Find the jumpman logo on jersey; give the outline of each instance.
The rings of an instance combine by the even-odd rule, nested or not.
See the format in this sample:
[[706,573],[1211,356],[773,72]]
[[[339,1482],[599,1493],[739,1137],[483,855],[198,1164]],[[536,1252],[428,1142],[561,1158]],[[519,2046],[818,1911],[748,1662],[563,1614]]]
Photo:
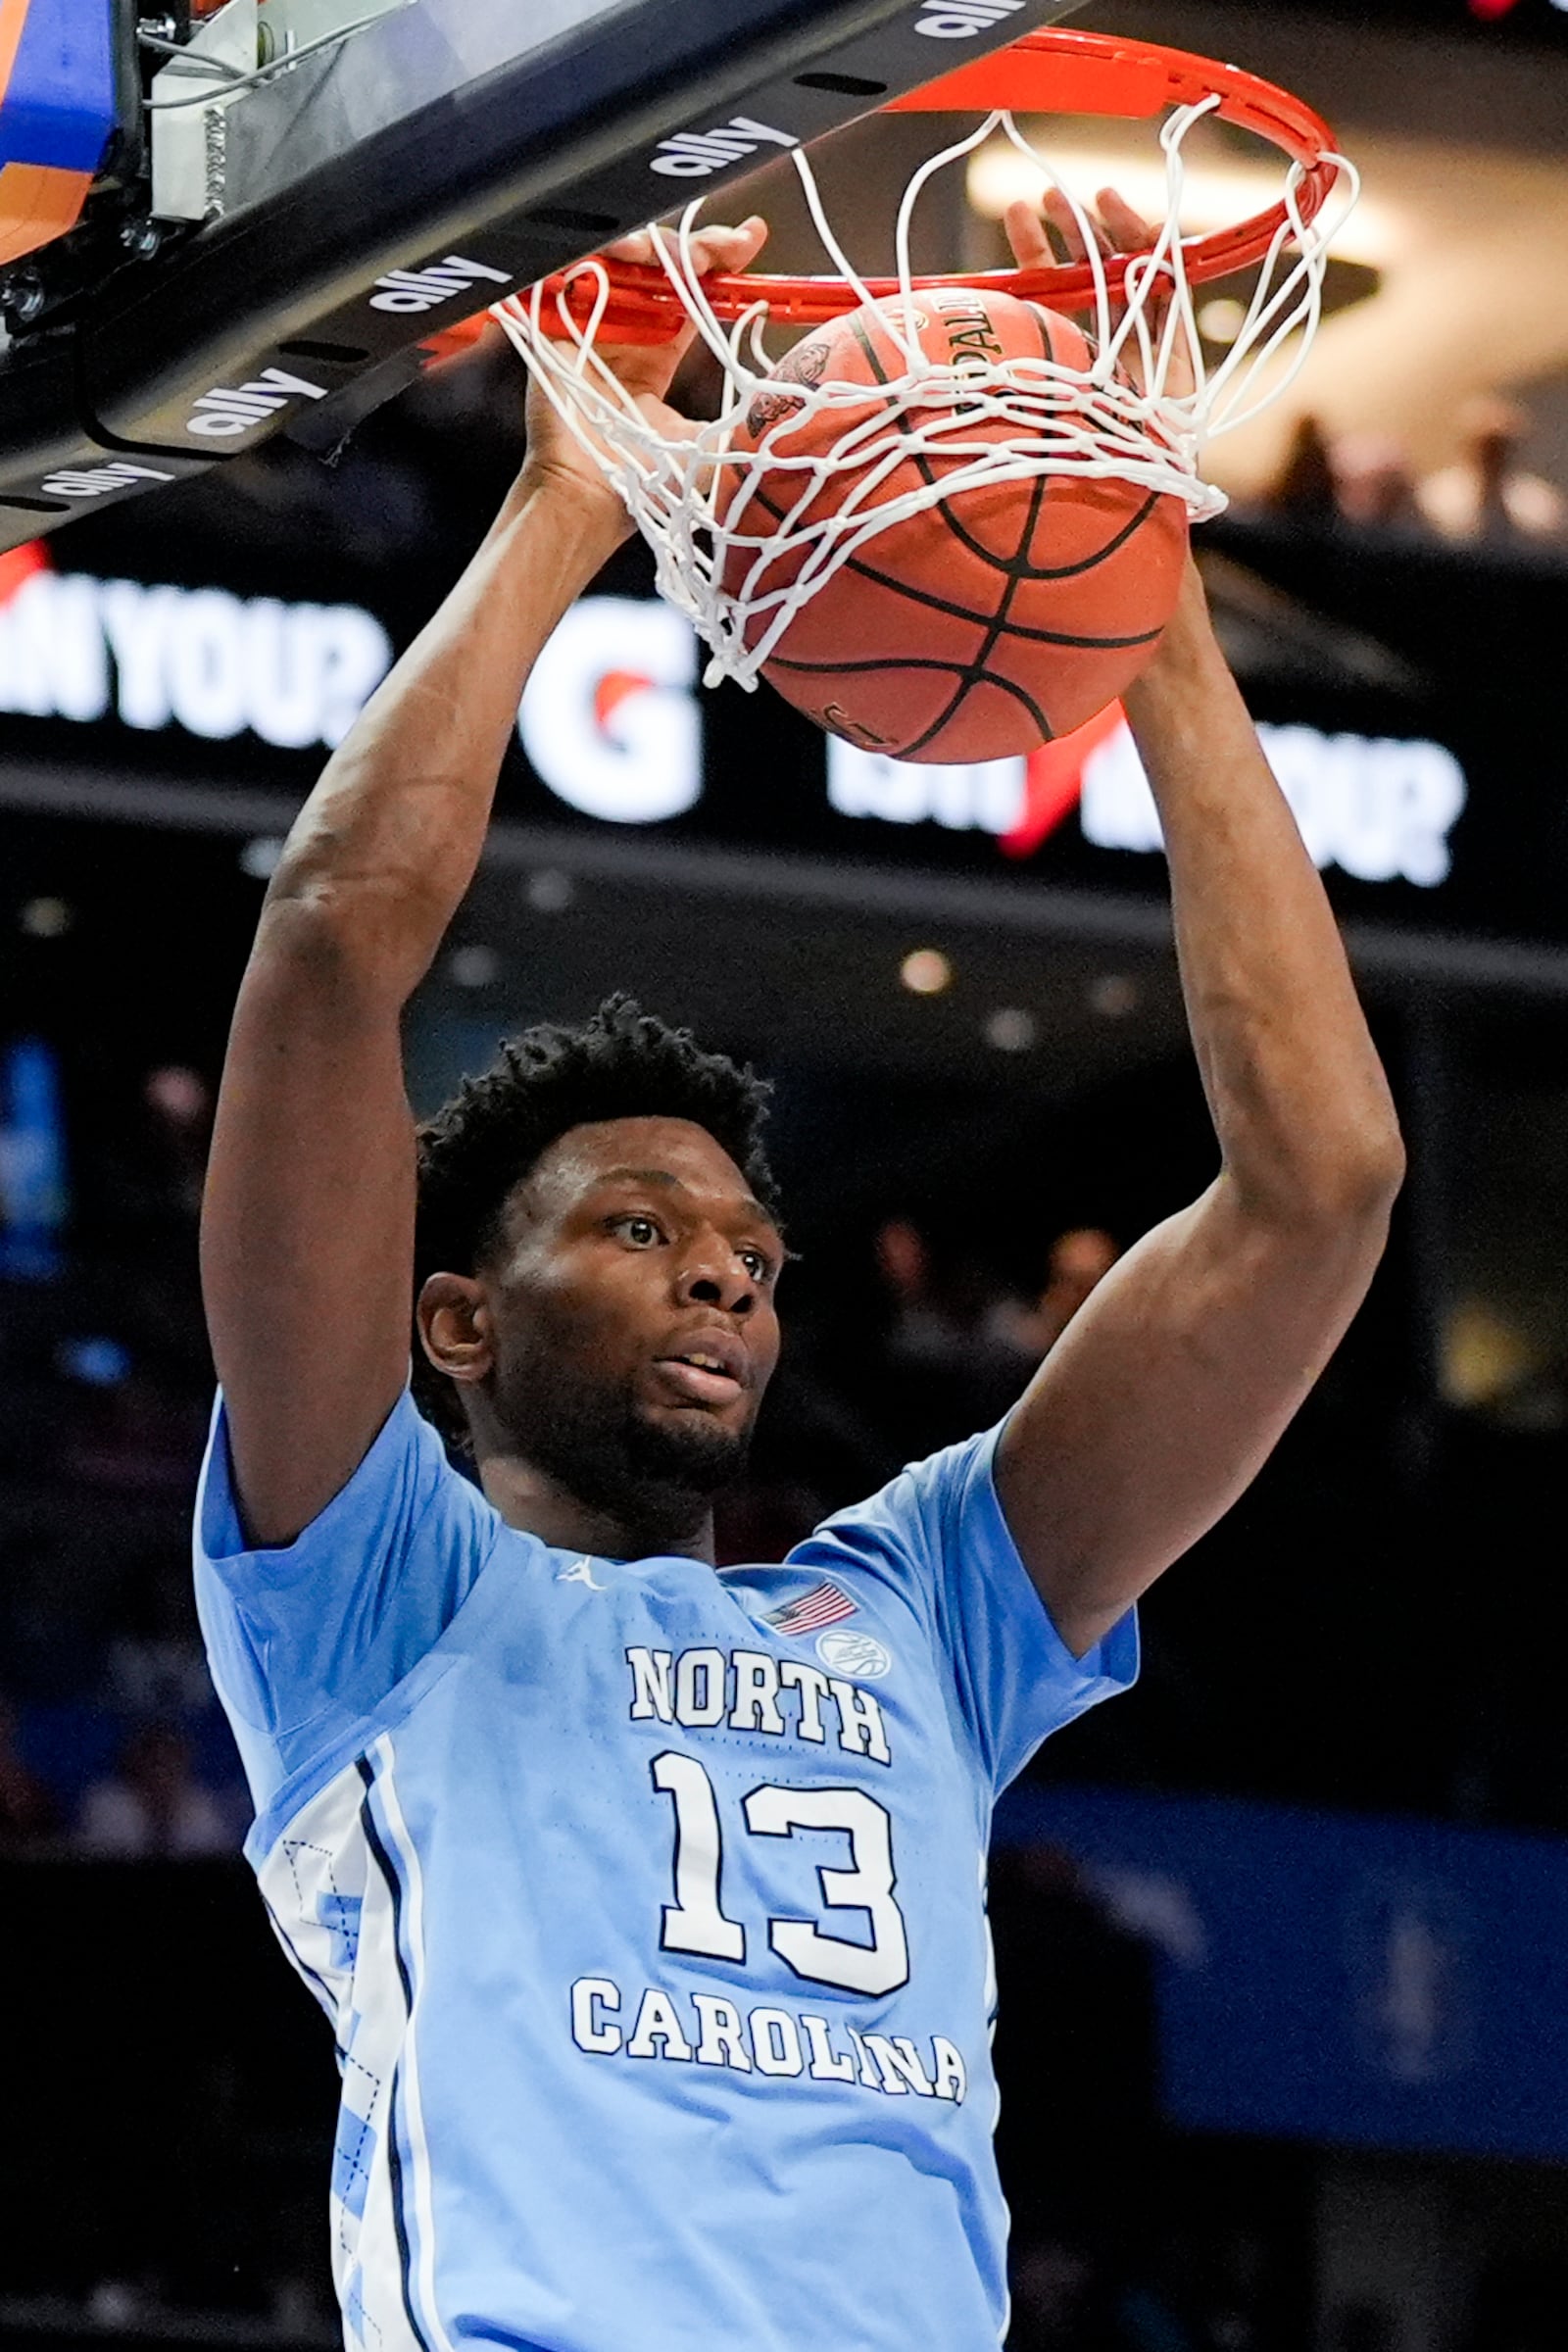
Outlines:
[[567,1570],[560,1573],[555,1581],[580,1583],[597,1592],[608,1589],[593,1577],[591,1559],[586,1554]]

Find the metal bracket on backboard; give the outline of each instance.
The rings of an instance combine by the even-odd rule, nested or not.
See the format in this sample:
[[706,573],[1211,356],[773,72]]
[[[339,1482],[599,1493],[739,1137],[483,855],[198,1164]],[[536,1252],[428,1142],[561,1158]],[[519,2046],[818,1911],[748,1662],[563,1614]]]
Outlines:
[[[149,92],[152,214],[158,220],[199,221],[216,218],[223,211],[225,135],[224,110],[241,95],[258,62],[258,0],[228,0],[224,8],[194,25],[189,41],[153,77]],[[200,92],[204,103],[186,104]]]
[[151,213],[158,220],[202,221],[219,218],[226,207],[226,111],[249,93],[413,4],[413,0],[229,0],[218,13],[194,24],[190,37],[153,78],[148,99],[152,168]]
[[261,66],[285,70],[303,61],[304,53],[343,40],[368,28],[382,18],[411,5],[411,0],[260,0]]

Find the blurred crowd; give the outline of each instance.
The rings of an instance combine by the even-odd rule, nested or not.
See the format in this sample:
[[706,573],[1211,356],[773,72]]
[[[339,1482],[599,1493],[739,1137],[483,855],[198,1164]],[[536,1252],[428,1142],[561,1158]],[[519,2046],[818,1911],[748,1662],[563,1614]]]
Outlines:
[[1420,475],[1397,441],[1374,433],[1331,433],[1310,414],[1299,418],[1285,463],[1260,504],[1265,513],[1308,530],[1394,530],[1493,549],[1535,547],[1568,551],[1568,500],[1560,489],[1527,465],[1522,453],[1532,434],[1532,417],[1522,405],[1489,394],[1469,401],[1459,416],[1460,447],[1451,464]]
[[[122,1859],[234,1852],[247,1817],[233,1750],[205,1671],[189,1570],[189,1513],[212,1391],[196,1285],[195,1237],[211,1104],[210,1087],[193,1070],[170,1065],[146,1073],[136,1112],[96,1169],[94,1233],[78,1247],[65,1240],[63,1177],[53,1221],[13,1183],[0,1294],[0,1852],[72,1851]],[[7,1156],[44,1155],[48,1136],[20,1126],[14,1097]]]

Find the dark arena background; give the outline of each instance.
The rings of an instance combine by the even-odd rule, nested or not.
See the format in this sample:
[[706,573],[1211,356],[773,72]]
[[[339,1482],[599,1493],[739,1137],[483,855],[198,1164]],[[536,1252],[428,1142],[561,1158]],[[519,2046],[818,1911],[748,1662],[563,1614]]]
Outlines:
[[[1340,914],[1411,1152],[1391,1250],[1348,1340],[1253,1489],[1148,1601],[1139,1688],[1050,1741],[1002,1807],[993,1861],[1004,2176],[1013,2219],[1013,2352],[1553,2352],[1568,2341],[1568,13],[1558,0],[1095,0],[1071,21],[1229,59],[1297,90],[1333,124],[1366,190],[1330,262],[1324,330],[1291,395],[1212,456],[1230,509],[1196,537],[1222,638]],[[204,1158],[231,1003],[281,838],[330,748],[463,567],[520,460],[522,373],[497,327],[392,353],[341,430],[250,430],[142,497],[124,466],[157,467],[156,305],[122,276],[98,327],[69,286],[34,339],[19,262],[0,284],[12,343],[0,394],[0,2347],[324,2347],[338,2340],[325,2238],[335,2082],[328,2033],[279,1958],[238,1849],[249,1808],[193,1619],[188,1518],[213,1395],[195,1267]],[[1114,1255],[1209,1181],[1216,1155],[1182,1018],[1153,805],[1116,714],[1072,760],[907,767],[831,743],[767,691],[706,690],[690,626],[656,597],[641,543],[617,558],[556,634],[524,700],[482,869],[406,1026],[412,1099],[427,1111],[513,1028],[581,1014],[616,986],[775,1077],[773,1147],[792,1219],[788,1351],[745,1485],[723,1508],[722,1558],[766,1560],[908,1460],[998,1419]],[[841,231],[869,268],[930,127],[904,116],[828,130],[819,170]],[[923,220],[926,267],[997,268],[1014,158],[986,146]],[[1129,126],[1069,124],[1063,154],[1088,186],[1148,171]],[[784,162],[724,198],[771,217],[784,263],[814,268]],[[1193,193],[1200,228],[1253,207],[1247,163],[1216,138]],[[169,262],[168,318],[197,348],[195,269],[205,228]],[[49,465],[108,480],[72,509],[22,480]],[[1199,324],[1221,354],[1246,287],[1203,289]],[[287,214],[255,301],[281,302],[291,267]],[[630,107],[629,34],[599,121]],[[36,390],[61,365],[80,395]]]

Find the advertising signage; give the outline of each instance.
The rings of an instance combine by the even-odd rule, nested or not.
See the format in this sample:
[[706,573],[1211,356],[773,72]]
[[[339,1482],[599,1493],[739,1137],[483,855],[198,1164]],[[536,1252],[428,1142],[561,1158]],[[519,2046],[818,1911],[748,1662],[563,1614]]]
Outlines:
[[[1121,867],[1160,852],[1161,836],[1154,805],[1126,721],[1115,705],[1077,733],[1031,756],[977,763],[908,763],[806,730],[796,746],[803,784],[781,843],[824,842],[858,857],[912,854],[950,862],[942,836],[979,838],[979,863],[1002,875],[1060,869],[1069,855],[1084,877],[1134,881]],[[653,823],[697,813],[709,789],[696,638],[682,617],[657,601],[589,596],[560,625],[535,669],[519,713],[520,745],[539,784],[580,814],[619,824]],[[1466,807],[1466,779],[1456,756],[1437,742],[1260,721],[1259,734],[1317,863],[1370,885],[1401,884],[1427,895],[1450,880],[1448,837]],[[729,719],[736,732],[783,729],[794,718],[759,694]],[[756,772],[760,741],[741,769]]]
[[[586,596],[568,612],[542,656],[523,701],[497,808],[503,819],[538,828],[699,844],[983,879],[1024,892],[1040,882],[1154,898],[1165,891],[1158,821],[1131,736],[1117,708],[1031,757],[974,764],[908,764],[825,737],[771,694],[702,685],[703,651],[685,619],[645,592],[632,570],[625,587]],[[0,582],[0,770],[97,772],[134,814],[139,777],[303,794],[422,615],[373,610],[369,599],[247,594],[230,585],[111,579],[55,569],[40,550]],[[1553,943],[1568,941],[1568,770],[1557,730],[1507,736],[1489,710],[1412,706],[1386,692],[1248,681],[1263,746],[1342,913],[1413,930]]]
[[1154,1959],[1162,2112],[1177,2128],[1316,2143],[1562,2162],[1568,2155],[1568,2022],[1541,1988],[1558,1983],[1568,1921],[1568,1857],[1559,1838],[1208,1798],[1152,1796],[1118,1790],[1018,1784],[1004,1797],[996,1826],[1000,1845],[1045,1845],[1073,1863],[1089,1892],[1124,1932],[1146,1943]]

